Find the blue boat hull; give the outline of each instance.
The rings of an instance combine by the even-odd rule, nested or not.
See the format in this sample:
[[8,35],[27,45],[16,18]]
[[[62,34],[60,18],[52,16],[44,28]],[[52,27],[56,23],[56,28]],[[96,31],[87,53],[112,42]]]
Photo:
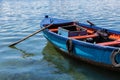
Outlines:
[[[69,53],[67,48],[66,43],[68,39],[68,38],[57,34],[52,32],[47,29],[43,31],[43,33],[46,39],[59,49],[65,52],[65,54],[72,56],[76,56],[75,57],[84,59],[92,63],[99,64],[105,66],[107,66],[113,69],[113,68],[117,70],[120,70],[120,69],[113,66],[111,59],[111,55],[116,48],[107,46],[102,46],[96,45],[82,41],[80,41],[73,39],[72,42],[73,46],[74,44],[73,48],[72,53]],[[70,22],[70,21],[59,19],[58,20],[53,18],[51,19],[54,19],[55,23],[53,24],[57,24]],[[44,27],[43,25],[48,24],[50,24],[50,22],[47,18],[47,20],[44,19],[41,23],[41,26]],[[120,62],[120,55],[117,59],[118,62]],[[81,24],[84,25],[86,24]],[[119,33],[118,31],[117,33]]]

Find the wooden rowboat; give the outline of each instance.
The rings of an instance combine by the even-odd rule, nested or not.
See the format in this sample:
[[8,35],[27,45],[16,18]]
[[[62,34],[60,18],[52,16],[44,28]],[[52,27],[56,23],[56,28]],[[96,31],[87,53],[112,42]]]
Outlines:
[[101,66],[114,70],[120,71],[120,36],[120,32],[107,29],[106,29],[99,27],[96,26],[92,23],[88,21],[89,24],[85,24],[68,20],[53,18],[46,16],[45,17],[41,22],[40,25],[42,27],[48,26],[47,25],[51,24],[53,25],[43,31],[44,37],[58,49],[64,52],[65,52],[65,54],[76,58],[79,59],[83,60],[96,65]]

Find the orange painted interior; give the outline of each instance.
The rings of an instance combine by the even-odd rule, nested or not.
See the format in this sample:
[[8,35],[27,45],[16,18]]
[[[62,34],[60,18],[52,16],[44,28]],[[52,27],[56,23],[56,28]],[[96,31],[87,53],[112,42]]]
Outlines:
[[109,37],[109,38],[113,39],[117,40],[115,39],[120,39],[120,35],[115,34],[111,34]]
[[87,31],[87,32],[91,34],[94,33],[94,30],[86,27],[84,25],[84,27]]
[[94,31],[89,29],[87,29],[87,32],[90,33],[94,33]]
[[58,30],[58,28],[54,28],[56,29],[48,29],[52,32],[57,32]]
[[70,37],[68,38],[77,39],[81,39],[90,38],[97,37],[97,35],[95,34],[90,34],[92,35],[88,35],[80,36],[81,35],[77,36]]
[[[103,46],[112,46],[120,44],[120,35],[116,34],[112,34],[112,32],[109,37],[110,39],[114,39],[115,41],[108,42],[96,43]],[[93,38],[98,36],[95,34],[92,34],[93,33],[94,33],[94,30],[88,29],[86,28],[88,33],[89,33],[92,35],[87,35],[79,36],[81,35],[77,36],[73,36],[68,38],[76,39],[80,39]],[[53,32],[57,32],[58,30],[58,28],[53,28],[55,29],[48,29]]]
[[108,37],[111,39],[114,39],[115,41],[108,42],[98,43],[99,45],[106,46],[112,46],[120,44],[120,35],[116,34],[112,34]]
[[107,42],[99,43],[97,44],[104,46],[112,46],[120,44],[120,41],[116,40],[116,41]]

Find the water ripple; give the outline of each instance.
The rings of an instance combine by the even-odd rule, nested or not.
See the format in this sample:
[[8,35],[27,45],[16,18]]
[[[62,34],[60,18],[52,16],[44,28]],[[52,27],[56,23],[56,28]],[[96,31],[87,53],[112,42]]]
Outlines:
[[59,18],[70,19],[76,21],[84,22],[87,23],[86,20],[89,20],[98,26],[111,29],[114,30],[119,30],[120,28],[119,24],[120,18],[120,1],[118,0],[33,0],[35,1],[29,0],[0,0],[0,55],[1,53],[0,62],[0,76],[1,80],[32,80],[39,80],[37,79],[46,80],[58,80],[56,79],[63,80],[80,80],[78,79],[85,80],[101,80],[101,76],[103,80],[117,79],[120,77],[116,76],[112,76],[111,74],[111,78],[103,72],[101,75],[101,71],[96,70],[89,68],[81,67],[82,65],[78,66],[74,63],[69,63],[69,61],[65,59],[56,51],[54,49],[52,46],[46,46],[48,41],[44,38],[42,33],[37,34],[26,40],[16,45],[16,47],[12,48],[8,47],[11,43],[15,42],[40,29],[39,24],[43,17],[47,14],[53,17]]

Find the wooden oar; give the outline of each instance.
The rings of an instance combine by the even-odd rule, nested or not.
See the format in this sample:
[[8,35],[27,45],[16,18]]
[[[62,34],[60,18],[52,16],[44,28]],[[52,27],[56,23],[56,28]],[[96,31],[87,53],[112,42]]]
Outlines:
[[9,45],[9,47],[13,46],[21,42],[34,35],[44,30],[54,24],[50,24],[47,26],[42,28],[31,34],[20,40]]

